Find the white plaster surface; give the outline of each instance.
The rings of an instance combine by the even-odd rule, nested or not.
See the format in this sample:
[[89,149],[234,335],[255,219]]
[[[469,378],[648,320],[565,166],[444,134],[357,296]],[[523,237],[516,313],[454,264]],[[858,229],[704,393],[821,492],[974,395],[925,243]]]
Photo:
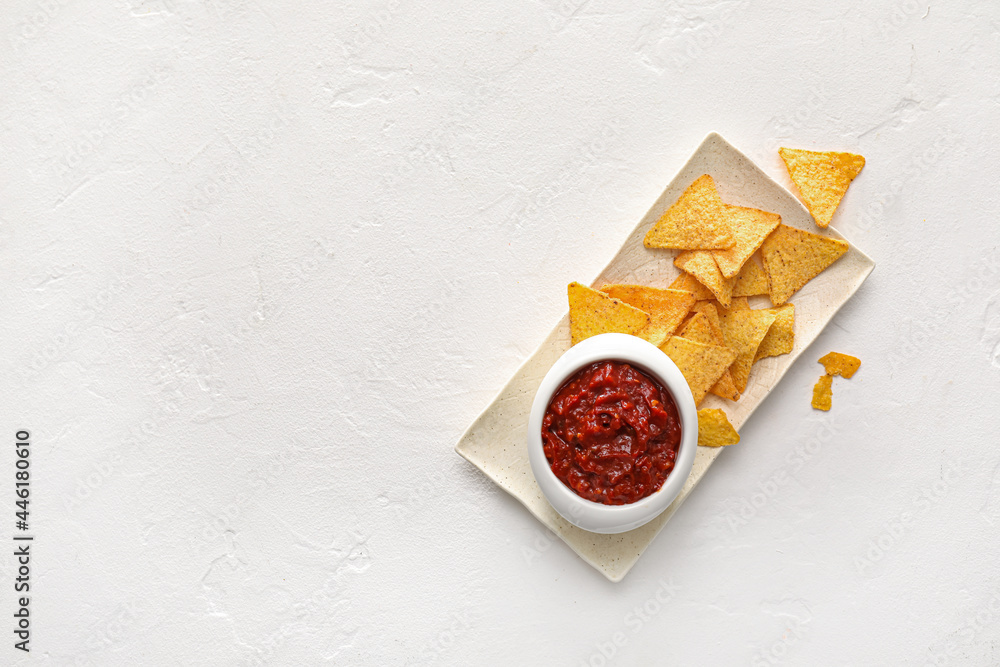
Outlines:
[[[529,0],[497,6],[392,0],[351,5],[253,2],[10,0],[0,12],[0,439],[0,541],[12,545],[14,433],[32,433],[32,653],[13,649],[13,555],[0,558],[1,664],[108,665],[520,665],[891,665],[1000,664],[1000,227],[997,223],[1000,116],[1000,7],[994,2],[700,3]],[[832,223],[877,262],[875,272],[742,429],[743,442],[725,452],[622,583],[609,583],[453,450],[457,438],[565,312],[565,283],[593,279],[708,131],[718,131],[786,185],[777,145],[858,151],[869,160]],[[864,363],[853,380],[835,379],[833,411],[822,415],[808,407],[819,356],[832,349],[859,355]]]

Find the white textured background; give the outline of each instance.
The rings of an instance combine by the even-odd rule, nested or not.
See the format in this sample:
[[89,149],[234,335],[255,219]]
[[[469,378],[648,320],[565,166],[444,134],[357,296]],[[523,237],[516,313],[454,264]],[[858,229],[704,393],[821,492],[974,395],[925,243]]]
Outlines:
[[[390,0],[356,7],[254,2],[15,0],[0,12],[0,336],[4,380],[0,389],[0,537],[6,545],[13,527],[13,438],[21,427],[33,433],[33,662],[63,665],[212,664],[568,664],[999,664],[1000,660],[1000,229],[997,222],[1000,112],[1000,8],[993,2],[855,2],[820,10],[805,2],[621,3],[578,0],[524,0],[497,7]],[[459,435],[566,310],[565,284],[594,277],[707,132],[717,130],[786,184],[777,145],[858,151],[869,159],[833,224],[879,263],[868,282],[774,392],[622,584],[608,583],[451,450]],[[857,354],[864,362],[855,379],[834,381],[834,409],[826,416],[808,407],[818,356],[832,349]],[[2,558],[0,663],[30,662],[11,646],[13,556]]]

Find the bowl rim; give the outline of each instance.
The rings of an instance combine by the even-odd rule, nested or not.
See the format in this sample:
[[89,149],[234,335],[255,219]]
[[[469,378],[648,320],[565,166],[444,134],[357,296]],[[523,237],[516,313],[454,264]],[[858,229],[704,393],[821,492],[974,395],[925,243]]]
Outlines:
[[[676,365],[666,354],[646,340],[626,334],[606,333],[587,338],[563,353],[545,375],[535,395],[528,421],[529,464],[544,496],[561,516],[575,526],[592,532],[610,534],[634,529],[652,520],[668,507],[679,494],[690,475],[697,448],[698,427],[696,406],[689,385]],[[649,375],[667,389],[676,403],[681,429],[681,438],[674,467],[659,490],[633,503],[621,505],[608,505],[583,498],[559,479],[551,469],[543,449],[541,427],[545,412],[553,396],[574,373],[591,364],[602,360],[614,360],[628,363]]]

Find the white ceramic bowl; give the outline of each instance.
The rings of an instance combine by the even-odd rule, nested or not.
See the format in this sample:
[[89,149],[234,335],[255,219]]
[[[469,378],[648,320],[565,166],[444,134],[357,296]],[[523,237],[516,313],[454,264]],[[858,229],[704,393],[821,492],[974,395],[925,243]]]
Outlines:
[[[544,378],[535,396],[528,423],[528,445],[530,465],[543,494],[556,511],[569,522],[591,532],[608,534],[619,533],[634,529],[652,520],[668,507],[680,492],[691,471],[697,447],[698,430],[697,411],[689,386],[676,365],[660,350],[645,340],[625,334],[609,333],[588,338],[569,349],[553,365]],[[553,396],[571,376],[584,367],[601,360],[614,360],[626,362],[645,372],[656,380],[672,394],[679,414],[681,429],[681,439],[674,467],[659,490],[635,503],[620,505],[607,505],[585,499],[577,494],[554,475],[544,453],[541,432],[544,414]]]

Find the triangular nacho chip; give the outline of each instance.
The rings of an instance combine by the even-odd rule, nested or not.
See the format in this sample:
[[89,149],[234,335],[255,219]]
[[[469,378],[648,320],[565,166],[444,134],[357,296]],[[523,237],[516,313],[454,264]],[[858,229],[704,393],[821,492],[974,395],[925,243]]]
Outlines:
[[728,308],[717,301],[710,302],[715,306],[720,317],[731,312],[741,310],[749,310],[750,308],[747,297],[733,297]]
[[649,324],[650,316],[644,312],[598,291],[574,282],[568,285],[568,295],[570,314],[571,341],[573,345],[585,339],[598,334],[615,332],[635,335]]
[[736,277],[746,262],[757,250],[769,234],[777,227],[781,219],[780,215],[752,208],[732,206],[727,206],[726,210],[735,239],[735,246],[725,250],[712,250],[711,252],[724,278]]
[[767,279],[765,272],[759,262],[753,256],[745,262],[740,272],[737,276],[733,291],[733,297],[741,297],[748,296],[765,295],[769,294]]
[[695,314],[685,322],[683,326],[677,335],[698,342],[715,345],[721,345],[722,341],[716,341],[706,315],[700,312]]
[[[721,329],[718,329],[718,336],[714,333],[710,318],[703,312],[698,312],[685,323],[679,334],[683,338],[706,344],[724,345]],[[720,378],[709,390],[712,394],[734,401],[739,400],[739,395],[729,369],[727,368]],[[715,312],[714,306],[707,302],[703,302],[711,311]],[[718,317],[716,313],[716,326],[718,326]]]
[[823,228],[828,226],[839,204],[850,184],[865,165],[865,158],[859,155],[843,152],[817,152],[781,147],[779,153],[804,202],[818,225]]
[[735,278],[727,279],[723,276],[710,252],[703,250],[681,252],[674,260],[675,266],[692,275],[708,289],[720,303],[727,307],[730,302],[733,288],[735,284]]
[[726,346],[736,353],[736,357],[730,370],[737,389],[741,394],[745,391],[756,351],[776,318],[776,314],[767,308],[763,310],[731,310],[724,314],[720,313],[720,321]]
[[695,249],[710,249],[731,248],[736,242],[724,211],[726,206],[719,197],[712,177],[706,174],[694,181],[670,208],[668,208],[644,238],[644,246],[652,248]]
[[710,291],[695,278],[687,273],[682,272],[670,285],[668,289],[687,291],[692,293],[697,301],[713,299],[716,297]]
[[698,446],[717,447],[726,446],[739,443],[740,437],[729,421],[724,411],[720,409],[703,409],[698,411]]
[[813,408],[826,411],[830,411],[832,404],[832,375],[823,374],[814,386],[812,405]]
[[714,339],[716,343],[722,345],[724,342],[719,316],[719,312],[714,301],[705,301],[703,302],[697,302],[692,309],[693,314],[701,313],[705,315]]
[[676,330],[695,302],[694,296],[690,292],[668,289],[663,289],[639,285],[616,285],[604,284],[600,290],[608,295],[649,314],[650,320],[648,327],[635,334],[656,346],[663,344]]
[[775,320],[769,329],[765,337],[761,342],[755,355],[754,363],[763,358],[782,355],[791,352],[794,346],[794,304],[788,303],[770,310],[776,314]]
[[765,240],[761,248],[764,269],[768,278],[771,300],[774,305],[781,305],[810,280],[821,272],[847,252],[849,245],[844,241],[828,237],[780,224],[776,230]]
[[722,346],[704,344],[676,336],[672,336],[660,348],[677,366],[687,381],[692,392],[696,405],[700,404],[709,390],[719,379],[735,358],[733,351]]
[[828,375],[839,375],[845,378],[851,378],[858,369],[862,360],[853,356],[835,352],[830,352],[819,359],[819,363],[823,365]]

